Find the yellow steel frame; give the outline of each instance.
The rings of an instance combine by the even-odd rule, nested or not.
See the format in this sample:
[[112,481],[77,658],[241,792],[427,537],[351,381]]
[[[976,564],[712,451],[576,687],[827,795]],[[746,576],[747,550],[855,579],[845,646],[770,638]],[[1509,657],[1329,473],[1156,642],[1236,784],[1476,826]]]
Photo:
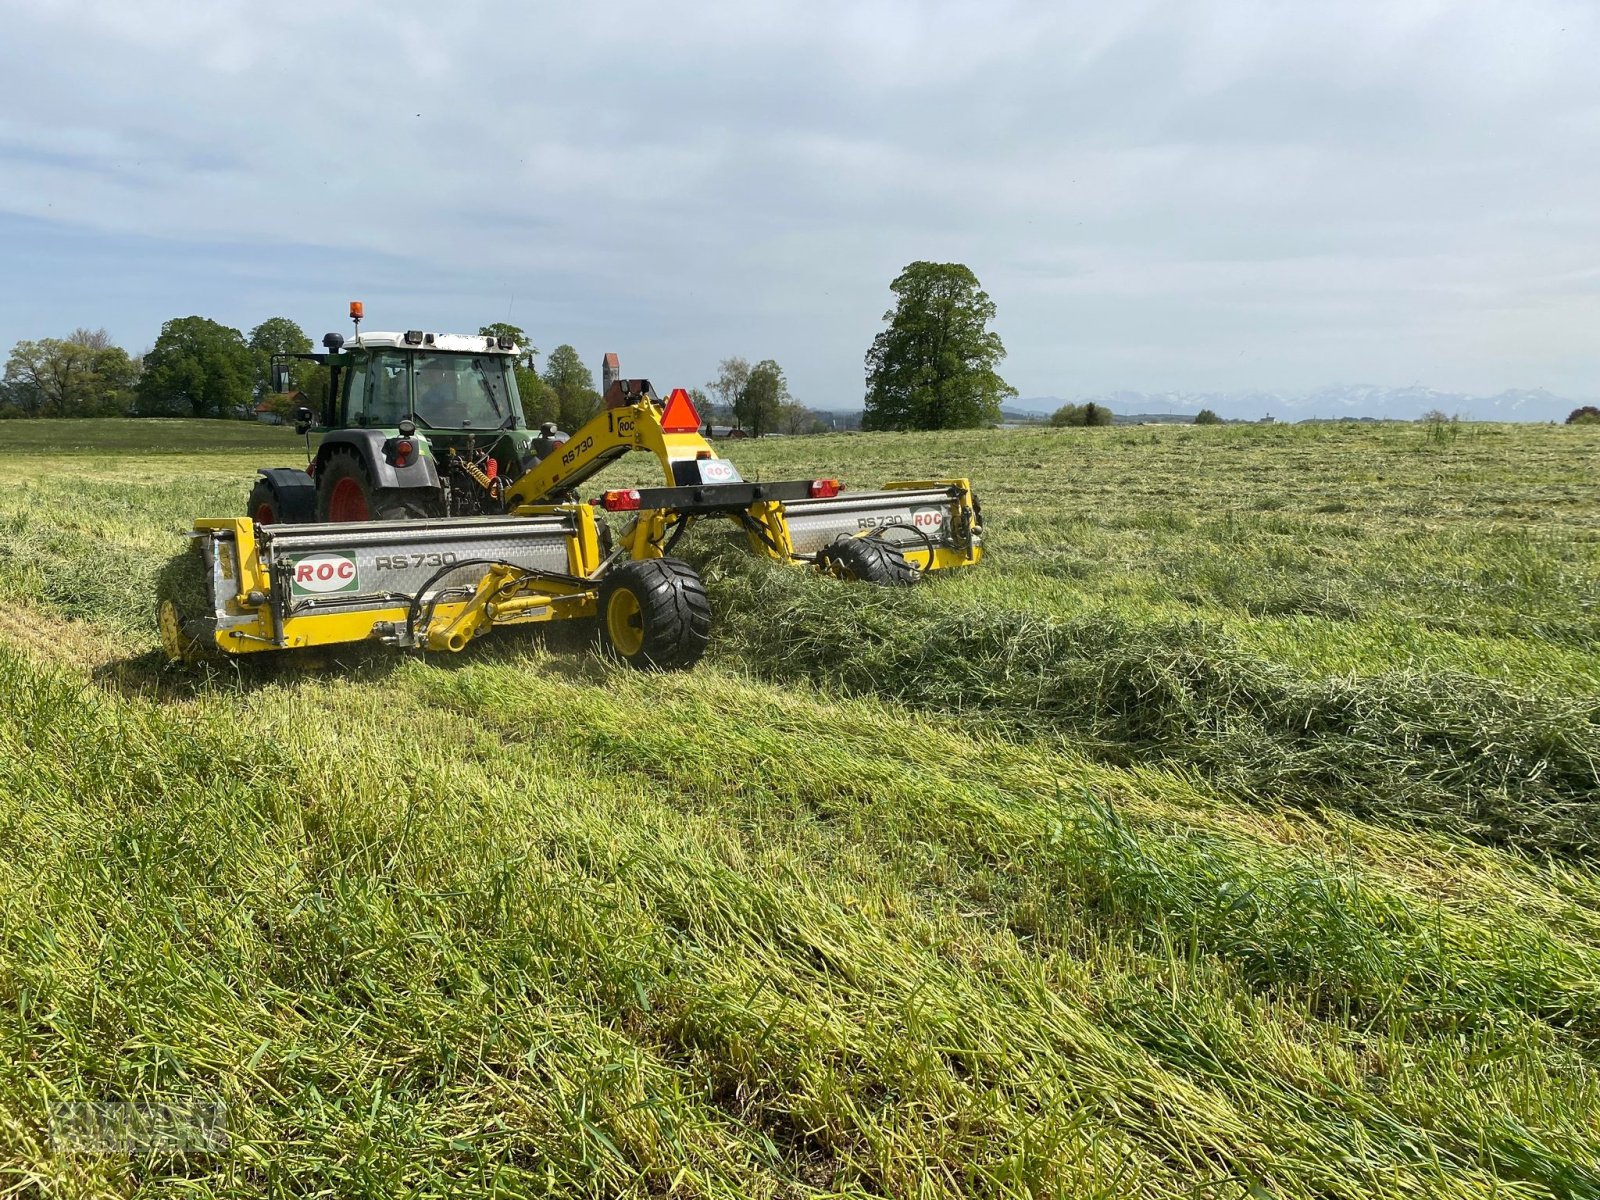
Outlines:
[[[640,450],[653,454],[661,465],[667,486],[676,485],[673,463],[714,456],[714,449],[698,432],[673,433],[661,428],[663,409],[648,399],[602,411],[579,429],[562,447],[516,480],[507,491],[507,501],[514,516],[552,511],[532,501],[575,488],[625,453]],[[924,572],[975,565],[982,558],[982,548],[975,538],[977,516],[969,479],[897,480],[884,485],[885,490],[954,487],[960,491],[950,504],[957,545],[932,547],[909,541],[901,545],[907,561]],[[756,527],[746,531],[754,554],[786,562],[796,560],[782,501],[757,501],[746,510]],[[662,542],[677,513],[670,510],[643,510],[622,535],[628,554],[635,559],[662,557]]]
[[573,434],[564,445],[517,479],[507,491],[507,502],[513,514],[522,515],[528,506],[540,499],[576,487],[610,463],[629,451],[642,450],[653,454],[661,464],[666,485],[676,484],[672,463],[714,456],[712,446],[697,432],[668,432],[661,427],[662,410],[646,399],[637,403],[603,410]]

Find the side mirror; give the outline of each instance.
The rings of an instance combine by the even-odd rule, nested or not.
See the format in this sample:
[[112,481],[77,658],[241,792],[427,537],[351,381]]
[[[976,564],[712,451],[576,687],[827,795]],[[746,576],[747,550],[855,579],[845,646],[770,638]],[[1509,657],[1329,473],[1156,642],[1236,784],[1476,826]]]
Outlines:
[[283,394],[289,390],[290,374],[287,364],[283,363],[275,363],[271,371],[271,382],[272,390],[276,393]]

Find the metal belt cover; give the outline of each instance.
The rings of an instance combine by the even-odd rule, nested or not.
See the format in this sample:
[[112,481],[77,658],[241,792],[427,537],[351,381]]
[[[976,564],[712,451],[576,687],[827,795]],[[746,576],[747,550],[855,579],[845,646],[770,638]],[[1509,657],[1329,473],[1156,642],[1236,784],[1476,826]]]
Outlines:
[[[568,543],[576,528],[571,517],[554,514],[510,519],[479,518],[260,527],[258,550],[272,577],[274,589],[286,589],[281,599],[290,607],[381,607],[398,594],[413,597],[425,587],[430,596],[445,589],[475,586],[484,573],[483,561],[502,562],[532,570],[564,574],[569,570]],[[451,572],[445,569],[457,563],[476,563]]]
[[865,493],[844,493],[834,498],[794,500],[784,503],[784,514],[795,553],[812,554],[842,536],[847,537],[874,530],[883,530],[885,535],[910,547],[925,545],[923,534],[936,545],[949,543],[949,531],[958,503],[946,488],[919,490],[893,490]]

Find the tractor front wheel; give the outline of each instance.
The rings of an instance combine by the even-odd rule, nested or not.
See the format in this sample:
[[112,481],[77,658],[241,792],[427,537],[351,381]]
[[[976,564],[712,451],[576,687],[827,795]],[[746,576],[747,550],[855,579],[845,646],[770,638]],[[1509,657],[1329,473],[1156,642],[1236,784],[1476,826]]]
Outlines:
[[265,479],[258,479],[252,489],[247,502],[247,511],[256,525],[280,524],[283,520],[277,495]]
[[601,584],[597,601],[601,641],[607,651],[638,669],[679,670],[690,668],[701,658],[709,642],[710,607],[702,582],[692,566],[680,560],[664,558],[623,562],[610,571]]

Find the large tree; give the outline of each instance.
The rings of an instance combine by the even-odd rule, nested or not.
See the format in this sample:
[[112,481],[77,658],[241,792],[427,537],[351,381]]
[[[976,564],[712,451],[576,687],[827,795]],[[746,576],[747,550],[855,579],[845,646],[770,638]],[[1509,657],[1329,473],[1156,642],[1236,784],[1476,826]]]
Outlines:
[[734,424],[738,421],[737,409],[739,400],[748,382],[751,370],[751,364],[743,357],[735,356],[722,360],[719,364],[717,377],[706,384],[707,390],[716,397],[716,408],[707,412],[708,419],[714,420],[720,418]]
[[250,406],[257,359],[240,331],[196,315],[166,321],[154,347],[146,356],[138,390],[140,411],[146,415],[221,417]]
[[971,270],[962,264],[918,261],[907,266],[890,286],[897,303],[884,316],[888,327],[877,335],[866,357],[867,381],[863,427],[867,429],[928,429],[977,427],[1000,420],[1000,401],[1016,393],[995,370],[1006,353],[998,335],[988,328],[997,310]]
[[518,346],[520,363],[528,369],[533,369],[535,358],[539,352],[522,328],[505,322],[497,322],[479,327],[479,334],[487,337],[506,337]]
[[535,362],[538,351],[522,328],[505,322],[497,322],[479,327],[479,334],[488,337],[507,337],[519,347],[518,359],[514,370],[525,418],[530,426],[536,426],[546,421],[560,422],[559,402],[546,386],[537,373]]
[[[276,354],[308,354],[312,348],[311,340],[297,323],[287,317],[271,317],[259,324],[249,334],[248,343],[256,363],[255,386],[262,392],[276,390],[270,371],[271,357]],[[315,364],[302,360],[291,360],[287,363],[290,389],[302,388]]]
[[735,416],[740,426],[756,436],[771,432],[777,427],[784,405],[791,402],[787,381],[781,368],[774,360],[763,360],[750,369],[744,384],[734,403]]
[[557,421],[561,428],[569,432],[575,430],[595,414],[598,408],[600,397],[595,389],[592,374],[584,364],[575,348],[568,344],[561,344],[548,357],[543,379],[546,388],[553,397]]
[[107,331],[79,329],[65,339],[50,338],[16,343],[5,365],[3,379],[7,402],[26,416],[80,417],[123,414],[130,408],[138,367],[122,348],[112,345]]

